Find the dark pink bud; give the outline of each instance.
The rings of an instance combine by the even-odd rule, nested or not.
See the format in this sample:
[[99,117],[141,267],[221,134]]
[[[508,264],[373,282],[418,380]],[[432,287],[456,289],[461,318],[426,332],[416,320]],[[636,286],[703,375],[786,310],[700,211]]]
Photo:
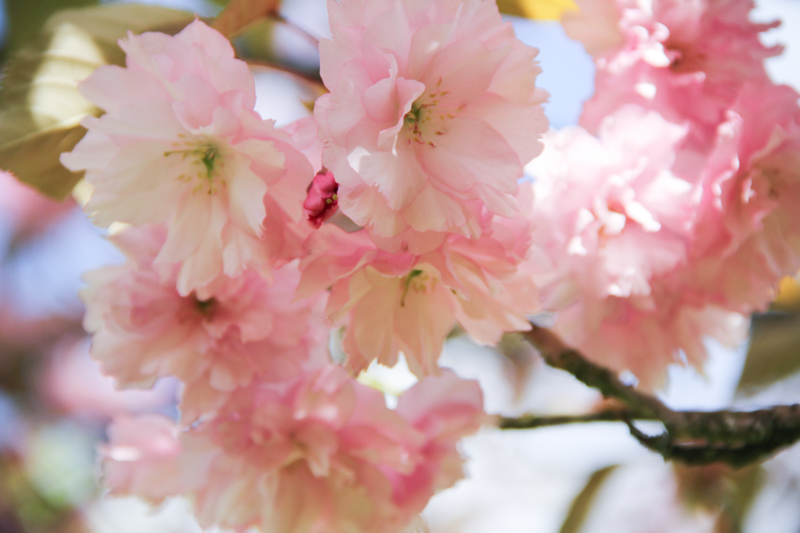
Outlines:
[[336,212],[338,204],[338,184],[335,180],[333,174],[329,171],[321,171],[315,175],[308,189],[307,197],[303,204],[303,207],[309,222],[314,228],[319,228],[322,223],[329,218]]

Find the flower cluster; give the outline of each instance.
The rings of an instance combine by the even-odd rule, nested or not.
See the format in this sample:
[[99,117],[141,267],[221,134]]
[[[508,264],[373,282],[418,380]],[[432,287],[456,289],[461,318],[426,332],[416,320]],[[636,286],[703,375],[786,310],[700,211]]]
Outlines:
[[110,429],[111,442],[103,451],[107,483],[115,494],[137,493],[156,503],[171,495],[188,494],[196,503],[200,525],[218,524],[240,530],[259,525],[263,531],[299,532],[400,531],[420,512],[434,491],[449,487],[461,476],[460,461],[455,445],[459,437],[476,431],[481,422],[481,395],[476,383],[461,380],[450,372],[420,383],[403,394],[395,411],[387,409],[380,393],[351,379],[342,367],[329,366],[282,384],[260,384],[240,392],[219,409],[213,419],[193,431],[181,432],[171,421],[158,416],[121,420]]
[[570,13],[565,16],[565,28],[571,36],[585,43],[588,51],[594,56],[597,68],[595,96],[586,103],[580,124],[594,132],[605,117],[621,106],[633,104],[656,110],[669,120],[676,123],[691,122],[691,133],[695,142],[713,142],[718,125],[725,120],[728,109],[737,98],[741,87],[752,80],[767,79],[763,60],[782,52],[780,47],[765,47],[759,40],[759,34],[778,25],[751,23],[748,18],[753,0],[700,0],[692,2],[678,2],[674,0],[654,0],[648,3],[635,0],[591,0],[578,2],[582,9],[579,13]]
[[[93,191],[85,209],[100,226],[121,222],[126,228],[111,239],[128,261],[87,275],[85,328],[93,334],[92,355],[121,387],[147,387],[167,375],[182,382],[178,418],[122,419],[112,426],[103,458],[106,480],[114,494],[138,494],[155,503],[177,494],[190,497],[201,524],[287,533],[400,532],[415,520],[433,494],[462,476],[456,442],[477,430],[483,420],[481,390],[437,364],[445,340],[456,325],[478,343],[496,344],[504,333],[529,329],[531,314],[558,311],[554,328],[587,355],[618,370],[629,369],[647,386],[657,383],[673,360],[703,361],[705,336],[735,342],[746,314],[767,305],[780,278],[800,268],[800,191],[800,112],[795,91],[769,81],[762,62],[779,50],[760,45],[759,34],[774,25],[749,23],[750,0],[591,0],[564,20],[568,32],[582,39],[597,62],[597,88],[577,127],[547,132],[535,50],[519,42],[491,0],[329,0],[331,38],[320,42],[321,77],[329,92],[316,101],[313,115],[281,129],[256,114],[254,79],[227,39],[197,19],[174,37],[151,32],[121,40],[127,66],[99,68],[80,88],[106,114],[84,120],[89,133],[62,161],[70,169],[84,172]],[[393,367],[403,355],[419,383],[401,395],[394,410],[357,376],[374,362]],[[332,361],[328,333],[342,326],[343,360]],[[525,168],[535,179],[520,184]]]
[[[484,419],[480,388],[436,364],[445,339],[457,323],[481,343],[497,343],[503,333],[530,327],[526,316],[539,310],[538,293],[528,265],[531,259],[530,187],[517,186],[525,165],[542,150],[541,136],[547,125],[541,105],[547,95],[536,87],[536,50],[519,43],[493,3],[477,0],[370,2],[330,2],[332,39],[321,44],[322,75],[331,92],[318,100],[314,116],[282,128],[256,114],[254,82],[247,64],[235,58],[230,42],[198,19],[173,37],[158,33],[130,35],[119,43],[127,54],[126,67],[103,66],[81,84],[82,93],[106,113],[84,121],[88,134],[62,161],[71,170],[84,171],[93,191],[85,209],[98,225],[125,224],[111,239],[128,262],[88,273],[82,296],[88,308],[84,325],[93,336],[92,355],[121,388],[149,387],[166,375],[182,382],[177,421],[162,418],[122,419],[111,427],[103,458],[106,481],[114,494],[136,494],[155,502],[177,495],[190,497],[201,525],[293,533],[400,532],[416,519],[432,495],[462,476],[456,442],[477,430]],[[396,409],[388,408],[381,393],[356,380],[372,361],[393,366],[403,353],[420,382],[400,396]],[[344,325],[345,364],[335,364],[328,350],[330,329]],[[364,227],[349,234],[330,222],[347,218]]]
[[800,226],[792,208],[800,191],[800,175],[793,150],[800,140],[800,113],[796,91],[770,82],[762,61],[780,50],[761,45],[758,34],[775,26],[749,22],[750,0],[704,0],[696,2],[607,0],[600,2],[579,2],[582,12],[565,16],[566,31],[584,42],[597,67],[596,94],[586,103],[579,127],[548,135],[544,154],[527,168],[537,177],[533,224],[550,265],[537,274],[548,303],[561,311],[555,328],[584,353],[619,370],[631,370],[648,386],[661,382],[666,364],[685,358],[697,364],[705,358],[704,337],[711,336],[729,344],[741,340],[748,313],[766,308],[781,278],[800,269]]
[[497,344],[503,333],[530,329],[526,316],[540,310],[536,285],[526,269],[531,239],[530,225],[524,217],[513,219],[494,218],[484,237],[471,240],[454,233],[432,250],[417,254],[410,252],[393,253],[379,248],[363,231],[348,234],[334,226],[325,227],[309,240],[309,254],[302,262],[301,294],[312,294],[327,286],[332,286],[326,311],[333,324],[347,326],[343,344],[348,356],[347,365],[354,371],[365,369],[373,359],[387,366],[395,366],[400,351],[406,356],[410,371],[421,377],[437,373],[437,362],[445,338],[457,321],[474,340],[484,344]]
[[300,277],[295,264],[289,264],[273,272],[271,285],[255,271],[247,271],[235,278],[223,278],[210,297],[201,300],[195,292],[183,297],[176,289],[179,267],[171,265],[158,270],[154,262],[165,238],[165,229],[150,226],[130,229],[111,239],[131,260],[126,264],[90,272],[85,277],[90,286],[81,294],[88,307],[84,328],[93,335],[93,351],[105,372],[115,377],[120,385],[131,387],[151,386],[158,377],[169,375],[179,378],[184,384],[182,413],[187,423],[212,410],[231,393],[256,381],[283,381],[301,374],[304,367],[325,362],[327,327],[323,317],[324,297],[320,292],[297,302],[293,296]]
[[478,0],[438,0],[382,2],[348,0],[328,3],[332,38],[321,43],[321,75],[330,92],[316,101],[315,112],[324,146],[322,163],[333,172],[340,186],[340,209],[351,219],[384,239],[405,233],[412,241],[429,232],[459,233],[472,238],[485,232],[481,222],[483,208],[504,216],[514,216],[518,210],[514,196],[523,166],[543,149],[538,137],[548,128],[541,106],[547,95],[533,83],[540,70],[534,61],[537,51],[515,40],[510,24],[503,24],[494,2]]

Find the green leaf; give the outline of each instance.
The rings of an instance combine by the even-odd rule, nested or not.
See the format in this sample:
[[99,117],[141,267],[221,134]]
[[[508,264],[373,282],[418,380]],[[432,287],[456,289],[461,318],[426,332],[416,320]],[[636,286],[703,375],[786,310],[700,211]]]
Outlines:
[[88,114],[98,115],[102,112],[80,95],[76,85],[100,66],[106,64],[124,64],[124,55],[116,42],[130,31],[137,33],[149,30],[176,32],[193,20],[194,14],[160,7],[131,4],[115,4],[58,12],[49,19],[36,39],[21,47],[9,62],[0,87],[0,168],[11,171],[22,181],[53,198],[62,199],[68,195],[81,176],[62,167],[59,161],[60,154],[73,148],[86,132],[78,122]]
[[26,42],[34,37],[48,18],[54,13],[66,9],[84,7],[98,4],[99,0],[12,0],[5,2],[6,19],[8,31],[4,45],[4,52]]
[[595,498],[602,486],[605,482],[619,465],[611,465],[594,472],[589,478],[586,485],[573,501],[566,518],[558,533],[577,533],[581,530],[588,515]]
[[720,464],[704,466],[686,466],[679,463],[672,463],[678,485],[677,495],[691,513],[698,511],[717,515],[717,522],[714,531],[730,533],[742,533],[748,511],[766,482],[766,472],[762,466],[754,465],[736,469]]
[[280,0],[230,0],[227,5],[212,23],[212,27],[224,35],[230,37],[236,34],[252,23],[277,12],[280,5]]
[[800,371],[800,314],[776,312],[753,317],[750,342],[746,360],[739,383],[737,392],[745,394],[762,388]]
[[564,12],[578,10],[574,0],[498,0],[497,4],[501,13],[537,20],[559,20]]
[[730,476],[731,483],[727,500],[727,505],[723,507],[723,515],[731,531],[738,533],[744,531],[745,520],[752,505],[766,482],[766,471],[760,466],[756,466],[733,471]]
[[500,355],[500,360],[504,374],[512,390],[515,401],[523,398],[528,388],[532,371],[536,362],[536,352],[529,342],[519,333],[506,333],[494,351]]

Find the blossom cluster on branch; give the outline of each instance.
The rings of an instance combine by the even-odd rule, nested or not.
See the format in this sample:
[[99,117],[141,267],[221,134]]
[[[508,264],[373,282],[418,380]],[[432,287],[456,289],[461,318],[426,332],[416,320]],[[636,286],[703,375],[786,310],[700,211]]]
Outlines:
[[581,13],[565,15],[566,32],[583,42],[594,57],[597,70],[595,95],[586,102],[579,126],[547,134],[545,153],[527,168],[536,176],[535,238],[550,262],[538,278],[547,306],[561,309],[555,328],[567,342],[595,360],[618,370],[631,370],[648,388],[663,382],[665,365],[685,357],[692,364],[702,363],[705,357],[704,338],[710,336],[732,346],[746,333],[746,314],[766,309],[782,276],[794,275],[800,267],[800,223],[795,206],[800,192],[800,171],[797,148],[800,141],[800,113],[796,91],[770,82],[763,61],[781,50],[762,46],[758,35],[776,24],[756,24],[747,19],[753,3],[749,0],[699,2],[606,0],[579,2]]
[[[106,482],[114,494],[138,494],[155,503],[179,494],[191,498],[201,525],[291,533],[398,532],[410,525],[436,491],[449,487],[462,475],[457,441],[478,430],[485,418],[480,387],[437,364],[445,339],[457,324],[477,343],[495,345],[506,332],[528,330],[532,314],[557,310],[555,330],[593,359],[617,370],[631,370],[647,388],[662,380],[666,365],[685,355],[691,363],[702,362],[706,335],[731,342],[740,336],[745,315],[768,305],[780,278],[800,268],[800,156],[800,111],[794,90],[771,83],[762,62],[779,51],[761,46],[758,34],[773,26],[749,23],[750,0],[586,1],[564,21],[569,33],[584,42],[597,64],[597,88],[577,127],[548,133],[535,49],[520,43],[491,0],[329,0],[331,38],[320,42],[321,77],[329,92],[315,102],[314,115],[281,129],[255,111],[255,81],[226,38],[197,19],[175,36],[151,32],[121,40],[127,65],[101,67],[80,85],[82,93],[106,113],[83,121],[89,133],[61,162],[80,172],[94,189],[85,209],[99,226],[126,225],[112,240],[128,261],[87,274],[85,329],[93,334],[92,355],[122,387],[150,387],[160,377],[173,376],[183,383],[178,421],[157,417],[118,420],[103,451]],[[388,408],[381,393],[356,380],[373,361],[393,367],[402,353],[419,382]],[[331,359],[329,331],[343,326],[343,362]],[[331,223],[337,210],[360,229]]]

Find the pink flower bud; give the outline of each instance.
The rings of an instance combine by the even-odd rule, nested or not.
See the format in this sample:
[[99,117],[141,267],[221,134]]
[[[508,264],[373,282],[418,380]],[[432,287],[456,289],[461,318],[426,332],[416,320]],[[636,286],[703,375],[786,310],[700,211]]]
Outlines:
[[338,204],[338,184],[335,180],[333,174],[329,171],[322,171],[316,174],[309,187],[307,197],[303,204],[304,211],[310,224],[315,228],[319,228],[322,223],[329,218],[336,212]]

